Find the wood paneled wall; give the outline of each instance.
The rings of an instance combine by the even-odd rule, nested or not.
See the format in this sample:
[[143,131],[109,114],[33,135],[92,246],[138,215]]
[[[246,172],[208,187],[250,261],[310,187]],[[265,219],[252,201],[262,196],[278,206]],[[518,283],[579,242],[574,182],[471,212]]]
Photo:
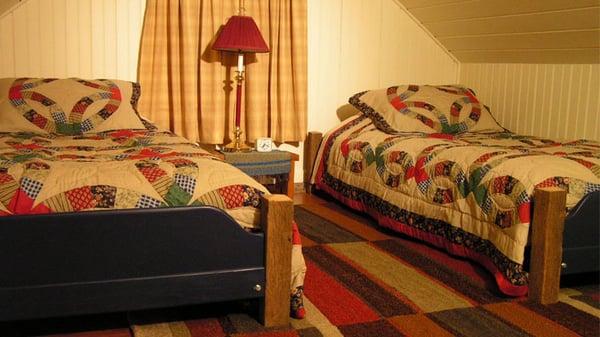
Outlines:
[[308,38],[309,42],[308,87],[308,130],[325,131],[339,123],[335,112],[338,107],[346,103],[351,95],[360,91],[407,83],[429,84],[454,83],[458,81],[459,63],[433,38],[415,21],[401,4],[394,0],[308,0]]
[[[457,83],[459,74],[459,64],[406,10],[397,0],[308,0],[308,129],[312,131],[327,131],[339,124],[336,109],[347,102],[350,96],[360,91],[407,83],[427,83],[432,84]],[[296,168],[296,182],[302,182],[302,167],[299,163]],[[296,149],[286,145],[284,148],[302,154],[302,147]]]
[[486,63],[482,64],[462,63],[460,82],[473,88],[484,103],[490,106],[492,112],[503,126],[514,132],[551,138],[570,139],[586,138],[600,141],[600,64],[498,64]]
[[22,2],[12,9],[0,16],[0,77],[71,77],[94,78],[115,78],[127,80],[136,80],[139,44],[146,0],[29,0]]
[[[349,96],[359,91],[404,83],[454,83],[458,81],[459,63],[415,21],[400,3],[395,0],[308,0],[309,79],[308,124],[310,130],[326,131],[339,123],[335,110],[347,102]],[[4,57],[0,58],[0,77],[27,76],[67,77],[136,79],[138,52],[145,0],[28,0],[0,17],[0,49]],[[301,182],[302,172],[298,166],[296,179]],[[301,148],[285,147],[301,154]]]

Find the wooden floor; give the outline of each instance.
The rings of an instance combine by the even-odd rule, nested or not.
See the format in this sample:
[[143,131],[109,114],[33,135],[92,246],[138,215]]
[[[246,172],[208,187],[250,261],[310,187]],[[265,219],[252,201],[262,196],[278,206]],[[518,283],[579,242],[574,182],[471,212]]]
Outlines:
[[[361,237],[370,241],[390,239],[396,235],[390,231],[377,225],[376,221],[367,215],[354,211],[331,198],[322,194],[309,194],[303,192],[294,194],[294,205],[306,205],[310,207],[310,210],[318,214],[322,217],[336,224],[343,224],[344,228],[352,232],[360,232]],[[303,246],[311,246],[315,244],[309,239],[303,236]]]

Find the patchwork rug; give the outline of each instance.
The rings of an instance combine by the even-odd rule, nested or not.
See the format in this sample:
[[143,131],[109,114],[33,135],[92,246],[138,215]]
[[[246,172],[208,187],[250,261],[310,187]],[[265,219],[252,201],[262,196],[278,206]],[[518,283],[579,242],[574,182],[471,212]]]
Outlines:
[[133,330],[137,337],[159,336],[159,332],[176,336],[303,337],[341,337],[454,336],[598,336],[600,327],[599,291],[597,285],[561,289],[560,303],[544,306],[521,299],[514,299],[503,297],[488,273],[478,266],[464,260],[451,257],[438,250],[375,227],[374,222],[332,204],[310,203],[295,207],[295,217],[303,237],[304,253],[308,268],[305,286],[305,302],[307,317],[303,320],[294,320],[290,329],[268,332],[247,315],[237,314],[212,319],[180,321],[161,325],[136,325]]
[[70,336],[145,337],[330,337],[461,336],[600,336],[600,296],[597,284],[562,288],[559,303],[543,306],[526,300],[502,297],[488,273],[478,266],[467,261],[451,257],[436,249],[376,227],[370,220],[331,203],[312,201],[296,207],[295,214],[302,236],[308,270],[305,285],[305,302],[307,317],[303,320],[293,320],[290,327],[274,330],[265,329],[253,319],[256,309],[252,303],[234,303],[130,314],[124,327],[77,333]]

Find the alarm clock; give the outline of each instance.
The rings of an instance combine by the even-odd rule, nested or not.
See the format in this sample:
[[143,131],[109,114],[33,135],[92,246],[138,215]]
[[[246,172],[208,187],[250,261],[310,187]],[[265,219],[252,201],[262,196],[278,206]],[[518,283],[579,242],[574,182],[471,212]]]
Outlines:
[[264,137],[262,138],[257,138],[256,143],[256,150],[259,152],[271,152],[273,149],[273,143],[271,138]]

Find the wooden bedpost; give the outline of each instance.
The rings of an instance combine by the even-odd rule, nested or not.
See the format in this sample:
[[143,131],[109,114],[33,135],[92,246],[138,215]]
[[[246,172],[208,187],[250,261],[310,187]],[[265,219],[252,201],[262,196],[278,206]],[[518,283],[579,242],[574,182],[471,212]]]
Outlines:
[[303,165],[304,177],[304,184],[306,193],[311,193],[311,186],[310,181],[314,165],[319,148],[323,135],[321,132],[314,132],[310,131],[307,136],[304,143],[304,161]]
[[289,324],[290,310],[291,280],[292,223],[293,219],[293,202],[289,197],[279,194],[264,196],[262,200],[261,223],[265,236],[265,266],[266,272],[265,295],[260,306],[260,318],[266,327],[280,326]]
[[554,187],[536,189],[534,193],[534,211],[532,225],[530,278],[529,285],[529,298],[542,304],[557,303],[560,284],[560,276],[562,257],[562,250],[564,223],[566,211],[566,190]]

